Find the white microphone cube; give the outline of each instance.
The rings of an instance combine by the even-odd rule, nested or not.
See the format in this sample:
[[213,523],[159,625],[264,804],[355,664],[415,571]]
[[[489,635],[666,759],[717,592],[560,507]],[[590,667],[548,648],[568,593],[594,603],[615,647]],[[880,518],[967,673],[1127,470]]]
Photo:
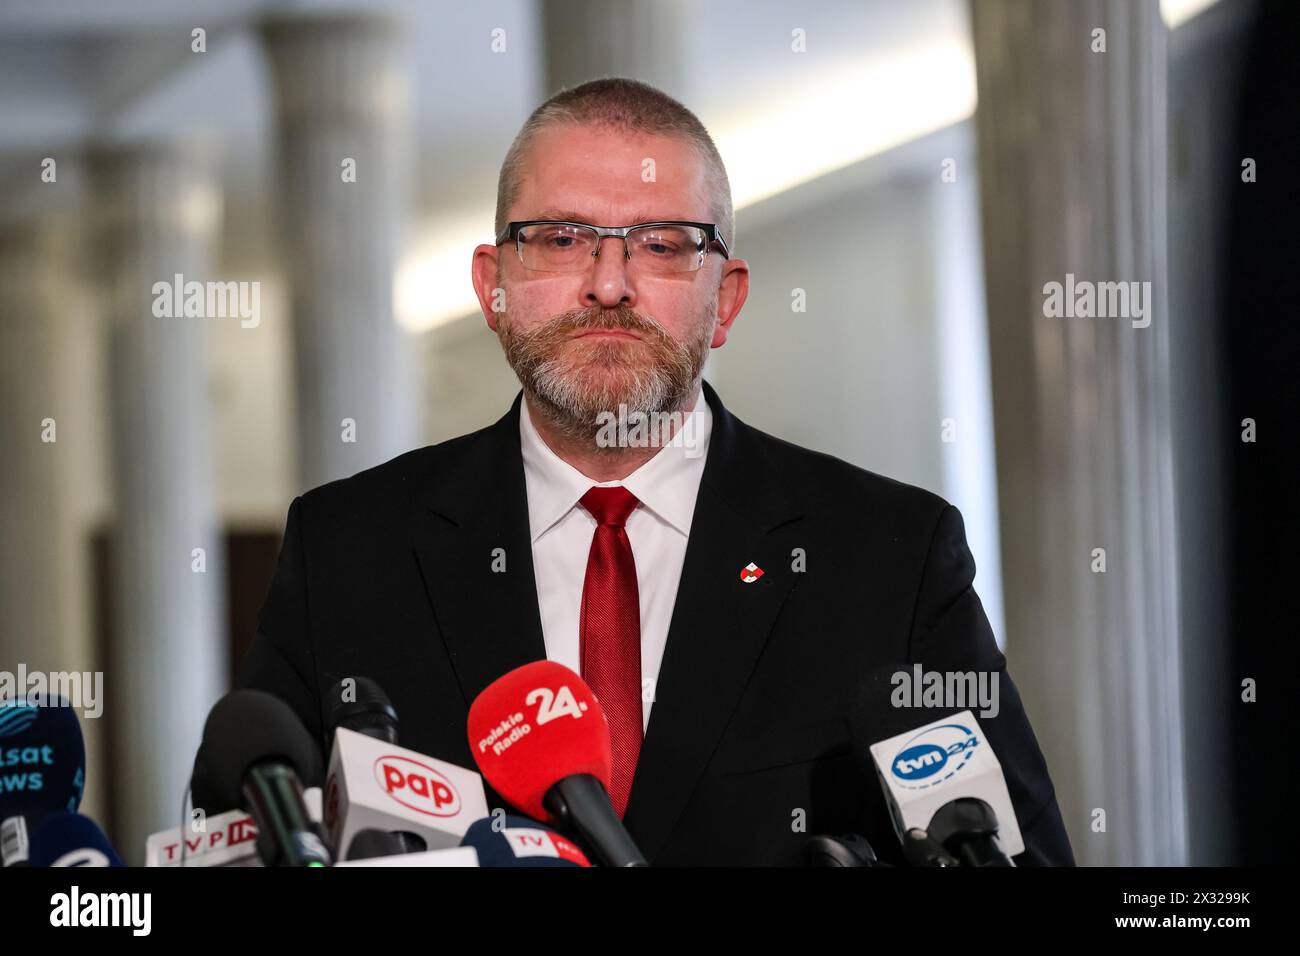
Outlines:
[[971,711],[967,710],[871,745],[870,749],[899,839],[912,827],[927,829],[936,811],[950,801],[964,797],[980,798],[988,803],[996,815],[999,825],[998,844],[1009,858],[1024,851],[1024,843],[1000,763]]
[[477,772],[339,727],[337,731],[325,787],[324,823],[337,858],[343,859],[352,840],[359,831],[367,829],[417,834],[425,841],[428,851],[458,847],[470,825],[489,814],[481,777]]

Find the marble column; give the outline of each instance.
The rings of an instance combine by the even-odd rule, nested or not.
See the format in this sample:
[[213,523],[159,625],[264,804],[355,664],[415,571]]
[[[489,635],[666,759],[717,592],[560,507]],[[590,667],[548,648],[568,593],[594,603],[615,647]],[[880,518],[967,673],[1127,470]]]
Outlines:
[[[1050,768],[1078,860],[1086,864],[1178,865],[1187,859],[1184,755],[1169,392],[1169,314],[1166,301],[1166,33],[1156,0],[1090,0],[1061,4],[1008,0],[975,0],[970,4],[978,79],[977,125],[1007,627],[1007,654]],[[1139,283],[1124,315],[1105,317],[1052,317],[1047,284],[1055,282],[1070,299],[1070,284]]]
[[214,498],[209,399],[204,349],[205,323],[230,318],[160,315],[155,283],[209,282],[220,204],[201,154],[188,146],[161,144],[96,149],[88,158],[88,197],[91,208],[90,250],[97,268],[97,290],[107,329],[110,446],[116,515],[112,526],[114,627],[105,680],[115,741],[119,845],[127,859],[141,860],[146,835],[179,822],[182,802],[206,713],[228,683],[223,612],[224,562]]
[[418,445],[417,405],[410,345],[394,319],[393,283],[404,218],[409,206],[407,156],[409,115],[407,79],[397,23],[369,15],[285,16],[264,21],[261,32],[273,75],[278,145],[275,178],[292,303],[301,486],[305,489],[353,474]]

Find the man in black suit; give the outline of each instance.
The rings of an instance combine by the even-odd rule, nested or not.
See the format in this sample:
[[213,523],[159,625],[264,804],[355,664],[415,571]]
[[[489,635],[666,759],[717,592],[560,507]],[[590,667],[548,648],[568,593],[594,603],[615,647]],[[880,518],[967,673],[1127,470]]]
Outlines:
[[[756,431],[734,417],[700,375],[709,347],[721,347],[747,296],[748,264],[729,255],[735,235],[727,174],[706,131],[686,108],[643,83],[596,80],[555,96],[531,116],[503,164],[497,210],[498,242],[476,248],[472,273],[482,307],[524,389],[497,424],[313,490],[292,502],[278,568],[240,682],[284,697],[320,738],[327,690],[343,677],[367,675],[387,691],[401,717],[403,746],[473,768],[466,732],[467,707],[484,687],[517,665],[549,657],[581,670],[610,715],[615,771],[610,793],[634,839],[653,864],[797,864],[810,833],[862,833],[886,860],[899,854],[878,785],[850,751],[846,714],[870,671],[893,663],[999,674],[1000,713],[981,724],[1003,767],[1026,848],[1017,863],[1073,863],[1047,769],[972,584],[974,568],[958,512],[938,497]],[[657,434],[634,428],[656,416],[669,427]]]

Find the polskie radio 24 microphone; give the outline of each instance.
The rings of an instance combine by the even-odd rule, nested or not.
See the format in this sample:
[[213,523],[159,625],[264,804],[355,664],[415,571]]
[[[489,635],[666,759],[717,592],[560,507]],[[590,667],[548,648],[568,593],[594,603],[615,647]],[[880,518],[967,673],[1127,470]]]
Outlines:
[[[950,856],[964,865],[1010,865],[1010,858],[1024,851],[1024,845],[1001,766],[972,712],[950,708],[905,708],[892,705],[893,674],[908,671],[903,665],[874,668],[860,690],[848,717],[855,750],[863,764],[873,766],[882,787],[896,832],[912,863],[929,857],[932,866],[951,865]],[[924,830],[947,853],[925,853],[912,829]],[[989,813],[982,812],[972,800],[983,802]]]
[[51,814],[77,811],[84,791],[85,750],[82,732],[75,710],[61,696],[9,700],[0,705],[0,867],[27,865],[33,831]]
[[[387,695],[374,680],[361,676],[341,680],[334,685],[326,699],[326,717],[327,747],[333,752],[337,729],[343,728],[391,745],[398,745],[398,715]],[[427,840],[410,831],[392,831],[386,838],[379,835],[386,832],[367,827],[350,836],[346,849],[340,845],[335,849],[348,860],[372,859],[396,854],[421,852],[428,849]],[[354,847],[355,841],[364,834],[366,838],[360,847]]]
[[529,818],[517,815],[499,814],[482,819],[471,825],[461,845],[476,849],[480,867],[591,867],[589,860],[578,846],[560,834]]
[[288,704],[271,694],[254,690],[235,690],[215,704],[205,725],[199,759],[214,791],[213,799],[217,806],[238,806],[251,812],[258,829],[257,848],[265,866],[330,866],[333,862],[304,801],[302,780],[318,778],[320,758],[316,745]]
[[[330,709],[330,720],[337,720],[325,788],[324,819],[326,833],[339,854],[352,858],[352,842],[365,830],[398,834],[406,851],[417,841],[430,851],[457,848],[471,823],[487,814],[487,802],[479,773],[396,745],[396,714],[375,682],[357,680],[355,700]],[[357,853],[370,852],[363,843]],[[349,729],[348,722],[366,732]],[[375,838],[371,833],[365,840],[371,844]]]
[[100,827],[88,817],[76,813],[62,812],[49,817],[32,833],[30,865],[34,867],[123,867],[124,863]]
[[593,692],[575,672],[553,661],[539,661],[521,666],[498,679],[481,692],[470,708],[468,727],[470,749],[485,779],[505,800],[530,817],[547,820],[574,837],[604,866],[641,866],[648,865],[613,808],[608,793],[611,770],[611,744],[607,718]]

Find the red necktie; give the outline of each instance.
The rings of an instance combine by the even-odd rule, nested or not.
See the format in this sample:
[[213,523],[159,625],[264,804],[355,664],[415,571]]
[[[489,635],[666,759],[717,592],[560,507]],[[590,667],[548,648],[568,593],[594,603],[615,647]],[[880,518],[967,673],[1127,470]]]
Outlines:
[[634,558],[624,524],[639,502],[625,487],[592,487],[579,501],[597,522],[590,550],[583,590],[580,617],[580,640],[582,675],[602,705],[609,723],[612,748],[611,802],[621,819],[625,811],[640,750],[643,733],[639,596]]

